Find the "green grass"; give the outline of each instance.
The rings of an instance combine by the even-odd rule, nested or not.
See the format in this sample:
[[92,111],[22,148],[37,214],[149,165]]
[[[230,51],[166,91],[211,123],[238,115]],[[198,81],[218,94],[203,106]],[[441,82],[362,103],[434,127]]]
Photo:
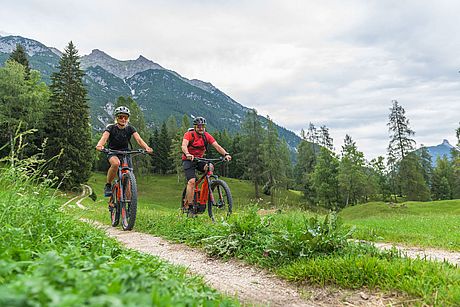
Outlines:
[[354,236],[358,239],[392,242],[415,246],[441,248],[460,252],[460,200],[448,200],[446,201],[420,202],[406,202],[402,204],[391,205],[381,202],[368,203],[346,208],[339,214],[348,225],[354,225],[358,228]]
[[344,288],[359,289],[363,287],[391,292],[396,289],[411,296],[409,305],[459,306],[460,300],[460,270],[446,264],[439,264],[407,258],[394,257],[384,253],[373,253],[363,254],[361,250],[350,249],[339,254],[335,254],[309,259],[300,259],[278,269],[279,275],[289,280],[307,282],[320,285],[335,284]]
[[[367,245],[350,244],[347,240],[347,227],[335,226],[327,222],[321,222],[322,218],[310,220],[312,215],[298,211],[262,216],[257,215],[255,209],[238,212],[225,223],[211,223],[207,216],[202,215],[195,219],[187,218],[175,211],[160,211],[146,208],[139,214],[135,229],[139,231],[161,236],[173,241],[180,242],[205,249],[210,255],[225,258],[237,258],[258,266],[271,270],[282,277],[295,282],[312,284],[321,286],[332,285],[353,289],[366,288],[378,290],[389,293],[402,293],[402,297],[413,303],[408,305],[425,305],[448,306],[460,304],[460,270],[450,265],[414,259],[403,259],[395,251],[381,252]],[[85,211],[85,216],[99,219],[107,224],[109,219],[106,208],[93,203],[87,206],[91,209]]]
[[[182,192],[185,186],[185,181],[177,181],[177,176],[173,175],[159,176],[161,175],[140,175],[136,174],[140,206],[162,210],[179,208],[180,205]],[[227,182],[230,187],[233,197],[235,210],[246,207],[250,204],[258,204],[260,207],[269,208],[273,205],[270,204],[270,196],[262,194],[260,199],[254,199],[254,187],[248,181],[229,178],[221,178]],[[301,195],[296,191],[288,190],[290,191],[281,191],[276,194],[275,201],[277,208],[300,208],[306,205]],[[106,180],[106,174],[94,172],[88,183],[96,194],[99,200],[103,198],[102,190]]]
[[[339,213],[346,226],[356,226],[355,239],[392,242],[423,247],[441,248],[460,252],[460,200],[449,200],[451,201],[421,202],[405,202],[404,205],[398,204],[392,207],[382,202],[375,202],[349,207]],[[150,210],[158,210],[167,212],[171,210],[178,210],[180,202],[180,197],[184,186],[184,182],[177,182],[176,176],[138,176],[139,196],[139,209],[141,213]],[[270,208],[269,196],[263,195],[262,200],[254,200],[253,195],[253,186],[246,181],[224,178],[230,186],[234,200],[234,212],[242,211],[253,203],[262,208]],[[289,219],[301,218],[304,214],[313,214],[300,209],[306,206],[299,191],[282,191],[277,198],[277,208],[281,208],[281,212]],[[95,172],[89,182],[97,195],[102,207],[106,200],[102,196],[102,191],[105,180],[105,174]],[[92,202],[88,200],[88,205]]]
[[[458,228],[458,201],[423,203],[406,203],[406,207],[398,205],[394,209],[383,203],[373,203],[351,207],[342,211],[340,215],[344,222],[343,226],[330,221],[322,221],[324,215],[320,215],[294,208],[296,201],[301,201],[301,196],[293,190],[281,209],[264,216],[256,214],[257,208],[268,204],[256,204],[251,198],[252,186],[244,181],[228,180],[232,193],[239,198],[237,208],[231,218],[224,223],[212,223],[205,213],[194,220],[180,214],[178,207],[179,197],[176,193],[182,189],[182,184],[176,182],[173,176],[160,177],[138,177],[140,195],[138,217],[135,230],[161,236],[177,242],[182,242],[205,249],[211,255],[226,258],[239,258],[251,264],[267,268],[282,277],[296,282],[320,285],[336,285],[350,289],[368,288],[390,293],[399,293],[413,305],[451,306],[460,304],[460,269],[451,265],[414,259],[404,259],[396,251],[382,252],[367,245],[350,244],[347,240],[349,227],[358,226],[354,236],[358,238],[384,240],[379,236],[389,233],[393,234],[392,240],[399,236],[402,242],[430,246],[444,246],[439,238],[443,237],[455,247],[458,241],[455,233],[446,233]],[[96,219],[108,224],[109,218],[105,199],[95,203],[88,199],[83,203],[90,209],[83,211],[75,209],[76,214]],[[102,190],[104,179],[103,174],[95,174],[92,179],[97,192]]]
[[57,201],[52,196],[53,191],[45,184],[40,184],[31,176],[15,169],[0,169],[0,238],[0,306],[178,306],[239,306],[237,301],[223,296],[207,286],[200,277],[190,275],[185,268],[175,267],[162,261],[158,258],[122,248],[118,242],[107,237],[105,233],[64,213],[61,209],[63,194]]

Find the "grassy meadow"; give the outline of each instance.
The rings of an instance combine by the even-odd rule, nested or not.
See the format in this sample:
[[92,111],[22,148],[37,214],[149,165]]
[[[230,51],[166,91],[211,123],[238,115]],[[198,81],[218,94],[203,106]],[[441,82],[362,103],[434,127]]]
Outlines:
[[53,190],[46,184],[40,183],[34,175],[26,172],[27,166],[18,168],[0,169],[0,238],[0,306],[194,306],[239,306],[238,301],[232,298],[225,297],[208,287],[200,277],[190,275],[185,268],[175,267],[154,257],[123,248],[118,242],[110,238],[103,232],[77,220],[72,216],[62,210],[62,197],[55,199]]
[[[164,237],[171,240],[202,248],[215,257],[236,258],[272,271],[285,279],[304,284],[337,286],[349,289],[365,288],[381,291],[390,295],[396,295],[396,301],[405,305],[418,305],[451,306],[460,305],[460,268],[447,264],[404,258],[395,250],[382,252],[366,244],[351,243],[349,239],[354,238],[401,242],[410,245],[426,246],[458,250],[459,242],[455,232],[459,225],[459,201],[421,203],[406,203],[394,206],[383,203],[370,203],[347,208],[340,213],[338,218],[333,214],[318,214],[298,209],[302,202],[301,195],[293,191],[287,191],[279,197],[281,208],[262,215],[257,211],[261,207],[269,208],[268,197],[257,201],[251,198],[252,186],[245,181],[227,179],[235,200],[235,212],[226,222],[212,223],[205,213],[194,219],[185,218],[179,211],[180,195],[184,185],[173,176],[138,176],[139,192],[139,208],[135,230]],[[90,210],[71,209],[72,213],[83,217],[96,219],[108,224],[109,220],[106,200],[101,197],[105,174],[94,174],[89,183],[99,198],[94,202],[88,198],[82,203]]]
[[443,200],[445,201],[422,202],[405,202],[396,204],[379,202],[368,203],[346,208],[339,214],[347,224],[356,226],[355,238],[372,241],[379,241],[392,242],[412,246],[428,247],[444,249],[454,251],[460,251],[460,200]]

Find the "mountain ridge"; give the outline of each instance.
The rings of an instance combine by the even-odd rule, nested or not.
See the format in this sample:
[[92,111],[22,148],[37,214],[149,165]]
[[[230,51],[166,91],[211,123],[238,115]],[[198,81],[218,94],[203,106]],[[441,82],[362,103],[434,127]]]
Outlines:
[[[112,110],[117,98],[121,96],[130,96],[135,99],[144,113],[146,121],[149,126],[157,126],[172,114],[179,120],[185,113],[191,118],[198,115],[207,117],[210,129],[220,130],[225,129],[231,132],[239,132],[246,113],[250,109],[242,105],[210,83],[195,79],[190,80],[171,70],[165,68],[141,55],[135,60],[118,60],[98,49],[94,49],[90,54],[81,56],[81,67],[85,70],[86,74],[83,80],[88,89],[89,102],[91,111],[91,122],[95,130],[100,131],[112,120]],[[0,66],[7,59],[18,43],[22,44],[28,54],[31,67],[40,71],[45,82],[50,84],[50,75],[57,70],[61,53],[57,48],[46,46],[38,41],[18,36],[2,36],[0,40]],[[275,124],[281,137],[285,139],[293,152],[301,139],[294,132]],[[259,116],[265,126],[268,120],[264,117]]]
[[[423,146],[426,148],[432,159],[431,162],[434,167],[436,165],[436,161],[438,157],[440,158],[447,157],[450,161],[452,158],[452,150],[455,150],[460,151],[460,149],[456,147],[451,145],[447,139],[444,139],[441,144],[430,146]],[[420,148],[415,151],[420,152]]]

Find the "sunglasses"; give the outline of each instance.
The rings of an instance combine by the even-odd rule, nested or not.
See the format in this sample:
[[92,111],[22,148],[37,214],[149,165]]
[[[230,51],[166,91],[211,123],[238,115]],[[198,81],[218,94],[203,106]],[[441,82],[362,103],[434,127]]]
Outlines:
[[206,125],[204,124],[199,124],[195,126],[198,128],[206,128]]
[[119,119],[123,119],[127,120],[129,117],[130,116],[124,115],[120,115],[116,117]]

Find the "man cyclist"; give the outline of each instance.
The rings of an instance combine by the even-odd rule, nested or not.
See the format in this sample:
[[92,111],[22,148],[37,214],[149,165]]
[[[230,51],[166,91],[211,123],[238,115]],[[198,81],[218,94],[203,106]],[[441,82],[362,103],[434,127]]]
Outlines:
[[185,208],[186,210],[193,201],[193,197],[196,179],[195,169],[204,172],[205,170],[206,163],[202,162],[193,162],[195,157],[202,158],[207,150],[207,144],[211,144],[227,161],[230,161],[232,157],[224,148],[219,145],[212,135],[205,131],[206,125],[206,119],[202,117],[196,117],[193,122],[194,128],[187,131],[184,135],[181,148],[183,153],[182,158],[183,167],[187,181]]
[[[128,151],[131,137],[132,135],[137,142],[137,143],[149,153],[154,151],[147,145],[133,126],[129,125],[130,110],[126,106],[121,106],[115,109],[114,114],[116,119],[115,124],[108,124],[96,146],[96,150],[101,151],[103,150],[106,143],[108,140],[108,148],[113,150]],[[118,156],[114,154],[109,154],[107,158],[110,166],[107,172],[107,182],[104,189],[104,196],[108,197],[112,195],[111,189],[111,185],[117,173],[118,168],[120,164],[120,160]]]

